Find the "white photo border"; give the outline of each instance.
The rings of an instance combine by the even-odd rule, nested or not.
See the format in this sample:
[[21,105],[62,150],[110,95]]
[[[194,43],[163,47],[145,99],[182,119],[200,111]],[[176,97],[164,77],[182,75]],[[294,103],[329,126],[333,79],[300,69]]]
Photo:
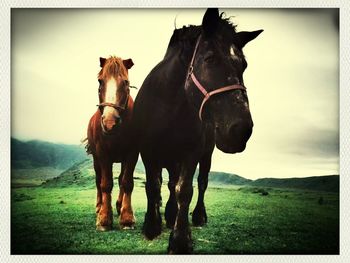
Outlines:
[[[0,57],[0,169],[0,262],[7,262],[74,262],[78,261],[91,262],[113,260],[122,260],[130,262],[182,262],[186,260],[203,263],[216,261],[225,262],[317,262],[349,262],[349,248],[350,224],[348,220],[350,210],[347,193],[350,188],[350,174],[349,157],[350,149],[349,144],[350,132],[350,74],[349,69],[350,63],[350,25],[349,21],[350,7],[348,0],[261,0],[215,0],[195,1],[182,0],[178,1],[162,0],[121,0],[117,1],[109,0],[66,0],[62,1],[54,0],[3,0],[0,5],[1,9],[0,40],[1,44]],[[11,29],[11,8],[100,8],[104,7],[115,8],[125,7],[130,8],[155,8],[166,7],[170,8],[211,7],[258,8],[339,8],[340,14],[339,28],[340,44],[339,62],[340,66],[339,114],[340,120],[339,126],[340,140],[340,162],[339,166],[340,182],[340,255],[210,255],[174,256],[160,255],[156,256],[140,255],[91,256],[85,255],[70,255],[64,256],[50,255],[11,255],[10,248],[10,153],[11,119],[11,45],[10,41]]]

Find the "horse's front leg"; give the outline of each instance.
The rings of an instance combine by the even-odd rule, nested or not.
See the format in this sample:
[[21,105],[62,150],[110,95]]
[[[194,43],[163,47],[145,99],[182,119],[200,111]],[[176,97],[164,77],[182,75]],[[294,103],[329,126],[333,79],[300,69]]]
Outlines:
[[116,203],[116,210],[118,215],[120,215],[124,193],[123,186],[123,178],[124,174],[125,166],[124,162],[121,162],[121,169],[119,177],[118,176],[119,193]]
[[100,209],[101,209],[102,201],[101,183],[101,168],[96,156],[93,156],[93,161],[95,173],[96,176],[95,177],[97,194],[96,199],[96,213],[99,213]]
[[111,193],[113,186],[112,163],[110,162],[106,162],[104,163],[100,163],[101,171],[101,181],[100,185],[102,196],[102,201],[101,208],[97,216],[96,226],[97,230],[102,231],[107,231],[111,229],[112,227],[113,219],[111,201]]
[[125,228],[133,228],[136,220],[135,219],[132,207],[131,201],[131,197],[134,185],[133,176],[134,169],[138,159],[138,152],[130,152],[127,157],[126,161],[122,161],[123,173],[122,180],[120,181],[121,187],[120,187],[123,192],[120,214],[120,225]]
[[208,175],[210,170],[211,164],[211,158],[212,152],[211,152],[207,154],[200,160],[199,166],[198,185],[198,198],[197,203],[194,210],[192,214],[192,221],[193,225],[198,226],[203,226],[206,222],[207,224],[207,216],[205,207],[204,202],[204,195],[207,188],[208,182]]
[[176,218],[178,210],[177,200],[176,199],[175,188],[178,181],[179,175],[179,165],[175,163],[170,165],[166,167],[168,171],[169,175],[168,190],[169,188],[169,198],[166,204],[165,213],[166,226],[171,229],[173,228]]
[[143,232],[146,238],[151,240],[161,234],[161,226],[162,222],[161,217],[159,206],[160,206],[160,196],[161,186],[160,182],[161,172],[161,167],[154,160],[143,157],[143,161],[145,166],[146,172],[146,184],[147,206],[147,210],[143,226]]
[[188,220],[189,208],[193,193],[193,188],[192,183],[193,177],[198,161],[191,158],[191,160],[187,160],[182,163],[181,166],[179,178],[177,184],[175,188],[176,198],[178,207],[178,211],[173,230],[170,235],[169,241],[168,254],[186,254],[192,252],[193,248],[191,233]]

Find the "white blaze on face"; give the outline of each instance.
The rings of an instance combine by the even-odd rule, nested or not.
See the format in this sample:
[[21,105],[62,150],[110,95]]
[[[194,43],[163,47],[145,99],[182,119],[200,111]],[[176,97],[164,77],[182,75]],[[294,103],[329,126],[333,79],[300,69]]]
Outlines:
[[105,102],[114,103],[116,103],[116,98],[117,84],[116,80],[112,77],[107,81],[106,86]]
[[[116,104],[117,100],[116,95],[117,97],[117,88],[118,88],[116,80],[112,77],[107,81],[106,85],[105,102],[110,103]],[[116,109],[112,107],[108,106],[106,106],[105,108],[104,106],[104,111],[103,113],[107,118],[109,114],[115,115],[116,113]]]

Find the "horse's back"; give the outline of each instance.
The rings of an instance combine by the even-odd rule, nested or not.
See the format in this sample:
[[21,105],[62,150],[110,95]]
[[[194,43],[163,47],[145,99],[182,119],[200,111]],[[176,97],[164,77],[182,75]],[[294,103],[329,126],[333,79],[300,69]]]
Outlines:
[[141,151],[151,150],[153,154],[163,159],[170,155],[176,155],[186,148],[195,147],[196,137],[198,133],[199,127],[191,121],[193,117],[193,111],[191,111],[185,96],[184,84],[185,80],[181,77],[174,77],[174,72],[179,73],[181,72],[180,76],[184,74],[185,69],[180,67],[177,59],[167,58],[154,67],[145,79],[135,100],[134,113],[135,132],[140,145]]

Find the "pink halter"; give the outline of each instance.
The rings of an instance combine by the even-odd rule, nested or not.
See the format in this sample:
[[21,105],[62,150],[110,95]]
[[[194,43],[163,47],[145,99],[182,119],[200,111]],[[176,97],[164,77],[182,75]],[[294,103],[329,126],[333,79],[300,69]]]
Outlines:
[[245,90],[247,88],[240,84],[235,84],[219,88],[215,90],[208,92],[206,90],[200,83],[193,73],[193,65],[194,61],[200,41],[201,37],[201,35],[200,35],[197,40],[193,55],[191,61],[189,68],[187,77],[185,85],[185,87],[190,76],[193,82],[196,86],[202,93],[204,96],[204,98],[201,104],[199,112],[199,119],[202,121],[201,115],[205,102],[208,101],[211,96],[215,94],[225,92],[231,90],[238,90],[236,89]]

